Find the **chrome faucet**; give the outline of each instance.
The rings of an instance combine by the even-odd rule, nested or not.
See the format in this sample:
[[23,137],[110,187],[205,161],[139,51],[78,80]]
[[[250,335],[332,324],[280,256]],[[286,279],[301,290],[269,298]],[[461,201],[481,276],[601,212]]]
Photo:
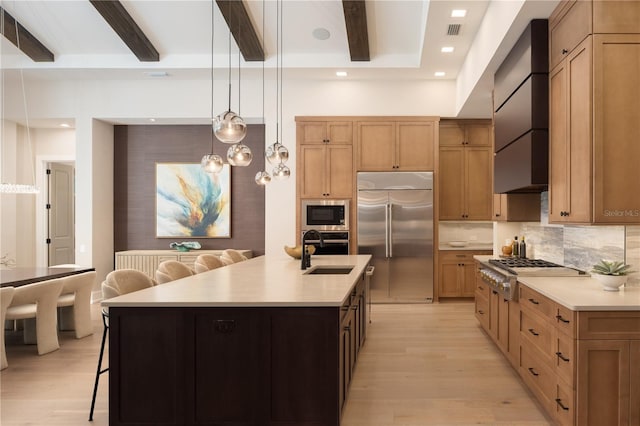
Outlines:
[[312,229],[303,233],[301,245],[302,250],[301,259],[301,269],[304,270],[311,266],[311,261],[310,259],[311,255],[307,251],[307,243],[306,245],[307,236],[315,236],[320,242],[320,247],[324,247],[324,242],[322,234],[318,230]]

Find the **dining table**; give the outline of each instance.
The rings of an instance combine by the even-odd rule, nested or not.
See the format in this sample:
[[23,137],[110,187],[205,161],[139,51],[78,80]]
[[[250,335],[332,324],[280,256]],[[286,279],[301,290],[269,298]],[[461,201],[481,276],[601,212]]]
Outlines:
[[42,281],[66,277],[72,275],[96,270],[92,267],[87,267],[79,266],[77,267],[17,267],[6,269],[0,269],[0,287],[17,287]]

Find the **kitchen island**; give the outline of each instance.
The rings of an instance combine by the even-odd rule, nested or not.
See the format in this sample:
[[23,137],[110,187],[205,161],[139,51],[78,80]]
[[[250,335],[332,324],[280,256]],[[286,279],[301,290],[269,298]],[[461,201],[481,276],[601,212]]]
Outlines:
[[[110,335],[109,340],[109,411],[110,425],[152,424],[157,425],[339,425],[342,409],[359,349],[366,337],[368,289],[365,271],[370,261],[370,255],[313,256],[311,270],[300,271],[300,261],[281,258],[259,257],[104,301],[103,305],[109,308]],[[346,274],[312,274],[308,272],[328,266],[354,267]]]

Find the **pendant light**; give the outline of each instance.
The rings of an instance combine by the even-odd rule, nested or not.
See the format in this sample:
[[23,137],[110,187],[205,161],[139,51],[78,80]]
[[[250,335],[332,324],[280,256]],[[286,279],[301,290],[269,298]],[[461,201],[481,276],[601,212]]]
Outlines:
[[[258,172],[255,177],[255,182],[259,185],[264,186],[271,182],[271,176],[268,172],[263,170]],[[263,125],[265,122],[265,81],[265,65],[266,57],[262,62],[262,109]],[[264,45],[265,37],[265,0],[262,0],[262,40]],[[265,129],[264,136],[266,136],[266,124]]]
[[[214,131],[216,136],[221,142],[229,144],[236,144],[243,140],[246,135],[247,127],[242,117],[231,110],[231,30],[229,24],[229,47],[228,92],[228,110],[218,116],[217,120],[214,124]],[[228,2],[229,8],[231,2]],[[240,77],[238,83],[240,85]]]
[[268,162],[276,165],[272,172],[273,177],[278,180],[286,180],[290,175],[290,168],[285,164],[289,157],[288,149],[279,141],[282,137],[282,131],[280,128],[280,122],[282,119],[282,86],[283,64],[283,21],[282,0],[277,0],[277,48],[278,58],[276,78],[276,142],[268,147],[265,153],[265,156]]
[[[250,165],[253,157],[251,150],[248,146],[238,142],[229,147],[227,154],[227,160],[230,165],[234,166],[245,167]],[[241,54],[238,46],[238,93],[239,105],[240,103],[240,93],[241,69],[240,65],[241,59]],[[243,120],[244,132],[242,140],[246,134],[246,125]],[[238,114],[237,118],[240,118]]]
[[[26,93],[22,66],[20,69],[20,77],[24,110],[25,116],[25,123],[29,158],[28,158],[32,173],[32,176],[34,184],[0,183],[0,193],[17,194],[35,194],[39,193],[39,189],[35,186],[35,172],[33,162],[32,147],[30,135],[30,127],[29,123]],[[15,22],[16,45],[19,51],[20,49],[20,33],[18,30],[18,22],[16,19]],[[4,117],[0,117],[0,136],[4,141]],[[0,82],[2,91],[4,94],[4,70],[3,68]],[[5,21],[4,9],[1,7],[1,14],[0,18],[3,25]],[[2,111],[4,114],[4,105],[2,105]]]
[[[211,152],[202,156],[201,165],[202,169],[207,173],[219,173],[223,167],[223,162],[222,157],[214,153],[214,143],[215,139],[213,129],[212,127],[211,136]],[[211,114],[210,114],[213,126],[215,122],[214,111],[214,59],[213,61],[214,49],[214,0],[212,0],[211,3]]]

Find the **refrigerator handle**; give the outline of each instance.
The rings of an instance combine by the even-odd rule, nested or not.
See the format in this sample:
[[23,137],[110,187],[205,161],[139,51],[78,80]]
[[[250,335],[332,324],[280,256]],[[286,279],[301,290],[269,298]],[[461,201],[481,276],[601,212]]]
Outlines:
[[388,257],[393,257],[393,226],[392,228],[393,220],[393,203],[389,203],[388,206],[389,211],[388,228],[389,232],[388,230],[389,238],[388,236],[389,246],[389,253]]
[[385,213],[385,222],[384,226],[385,230],[385,258],[389,258],[389,209],[388,211],[389,204],[386,204],[384,209]]

